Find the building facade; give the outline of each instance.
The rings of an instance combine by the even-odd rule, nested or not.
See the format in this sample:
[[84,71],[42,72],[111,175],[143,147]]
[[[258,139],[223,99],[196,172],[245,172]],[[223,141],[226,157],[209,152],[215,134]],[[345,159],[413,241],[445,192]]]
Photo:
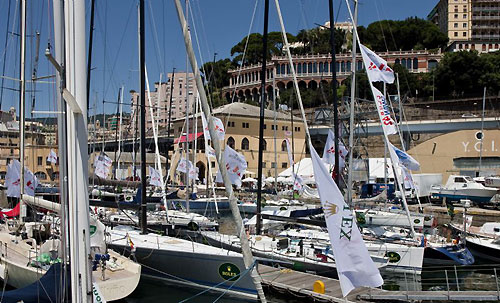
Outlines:
[[[293,128],[290,113],[276,112],[276,124],[274,120],[274,112],[270,110],[265,110],[263,165],[263,173],[266,177],[275,175],[275,170],[279,173],[289,167],[287,150],[285,138],[293,133],[293,141],[294,161],[297,162],[306,157],[305,131],[303,122],[297,117],[293,117]],[[259,135],[259,116],[260,108],[249,104],[235,102],[213,110],[213,115],[221,119],[224,123],[226,132],[223,146],[228,145],[244,156],[248,164],[246,177],[257,177],[258,165]],[[199,180],[203,180],[207,172],[207,162],[210,166],[214,177],[218,168],[215,158],[208,161],[205,155],[205,147],[202,124],[198,115],[197,122],[190,118],[190,133],[196,136],[188,136],[190,154],[189,159],[193,162],[192,150],[196,139],[197,151],[195,164],[199,172]],[[174,126],[174,134],[177,139],[183,136],[185,142],[185,119],[180,119],[173,122]],[[171,155],[173,166],[170,174],[174,176],[174,169],[184,147],[178,139],[174,151],[177,155]]]
[[448,35],[450,46],[450,50],[454,51],[467,50],[475,50],[479,52],[486,52],[498,50],[498,43],[500,40],[500,1],[496,0],[440,0],[428,16],[428,20],[436,24],[442,32]]
[[[194,106],[195,96],[197,91],[193,73],[177,72],[174,74],[168,72],[167,81],[154,83],[154,91],[150,91],[149,94],[153,108],[149,107],[148,99],[146,102],[146,126],[147,130],[151,130],[152,126],[150,108],[153,112],[153,116],[156,124],[159,129],[164,130],[167,128],[170,108],[170,98],[172,94],[171,121],[186,116],[186,102],[190,103],[188,111],[191,113],[195,107]],[[130,91],[131,95],[132,106],[131,121],[134,126],[136,121],[139,117],[137,107],[140,95],[137,91]],[[146,92],[146,98],[148,98],[148,92]],[[172,80],[173,82],[172,91],[171,91]]]
[[[294,56],[293,60],[299,86],[304,88],[317,89],[320,85],[332,82],[332,63],[330,54],[316,54],[314,55],[308,55]],[[249,100],[258,101],[260,96],[261,76],[261,64],[244,66],[240,69],[227,71],[230,75],[230,86],[223,88],[223,95],[227,101],[235,100],[240,102]],[[411,72],[417,73],[428,72],[431,68],[435,67],[442,57],[441,50],[432,51],[428,50],[413,50],[411,51],[396,51],[377,53],[390,64],[400,64],[404,66]],[[267,73],[266,78],[268,97],[272,96],[272,87],[273,81],[279,91],[293,87],[293,79],[287,56],[274,56],[267,65]],[[336,70],[337,80],[340,84],[351,74],[351,60],[352,58],[350,53],[342,53],[336,55]],[[356,58],[356,70],[363,70],[363,65],[362,58],[359,53]]]

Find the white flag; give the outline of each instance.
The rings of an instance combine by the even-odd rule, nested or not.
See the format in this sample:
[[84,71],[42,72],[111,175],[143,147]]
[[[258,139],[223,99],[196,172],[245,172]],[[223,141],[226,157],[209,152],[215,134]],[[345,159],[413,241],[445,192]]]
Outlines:
[[[214,123],[215,129],[218,136],[219,140],[224,140],[225,134],[224,124],[223,124],[222,120],[216,117],[212,116],[212,120]],[[205,139],[207,140],[211,140],[211,136],[210,135],[207,121],[204,114],[202,112],[201,114],[203,127]]]
[[300,194],[304,190],[303,183],[303,179],[298,175],[293,172],[292,175],[292,176],[294,179],[293,189],[298,191]]
[[94,172],[97,176],[101,178],[106,179],[109,173],[111,165],[112,165],[112,161],[109,157],[104,154],[100,154],[95,158],[94,163]]
[[191,166],[190,170],[189,168],[189,173],[188,175],[189,179],[198,180],[199,178],[198,179],[199,168],[194,166]]
[[209,145],[208,144],[206,145],[207,149],[206,153],[207,157],[209,157],[216,158],[216,154],[214,149]]
[[[20,177],[21,166],[19,160],[13,160],[8,164],[5,183],[5,185],[7,188],[7,197],[20,197]],[[35,193],[35,189],[38,185],[38,180],[34,174],[27,168],[25,166],[24,171],[24,193],[33,197]]]
[[404,182],[405,189],[416,189],[416,186],[413,180],[411,173],[406,167],[402,166],[401,168],[402,170],[402,174]]
[[56,162],[57,164],[57,157],[58,159],[56,152],[53,150],[51,150],[48,157],[47,156],[47,161],[55,164]]
[[405,152],[399,149],[390,143],[389,144],[390,148],[392,148],[399,161],[401,165],[407,168],[407,169],[416,171],[420,170],[420,166],[419,162],[415,160],[415,159]]
[[[335,137],[334,133],[330,128],[328,134],[328,135],[324,149],[323,154],[323,161],[331,165],[335,165]],[[339,168],[341,169],[345,167],[345,159],[348,153],[348,151],[345,147],[343,143],[339,141],[338,143],[339,147]]]
[[290,166],[293,167],[294,163],[292,152],[292,150],[290,140],[288,137],[285,137],[286,144],[287,148],[288,158]]
[[397,134],[396,124],[390,115],[390,111],[389,106],[386,99],[384,95],[370,83],[370,84],[376,105],[379,117],[381,121],[382,127],[385,135]]
[[[236,186],[240,187],[242,183],[241,180],[242,177],[247,168],[247,164],[246,160],[243,155],[237,152],[229,146],[227,144],[224,151],[224,159],[226,163],[226,168],[227,172],[232,184],[236,185]],[[222,176],[219,170],[216,177],[216,182],[222,182]],[[218,168],[221,169],[221,167]]]
[[350,291],[357,287],[365,286],[372,287],[377,287],[383,284],[383,280],[377,268],[373,262],[363,241],[362,236],[358,228],[352,211],[345,202],[342,194],[331,177],[326,167],[319,157],[314,147],[310,143],[310,149],[315,178],[322,206],[325,213],[325,218],[330,239],[336,263],[337,270],[342,291],[344,297],[348,295]]
[[185,158],[181,158],[176,169],[176,170],[183,173],[186,173],[191,170],[193,166],[191,162],[191,161],[185,159]]
[[149,166],[150,181],[150,185],[157,186],[162,186],[161,179],[162,181],[162,177],[160,173],[160,172],[153,168],[154,167]]
[[366,47],[360,44],[360,48],[368,78],[370,82],[380,81],[391,84],[394,82],[394,71],[390,68],[385,60],[381,58],[375,53]]

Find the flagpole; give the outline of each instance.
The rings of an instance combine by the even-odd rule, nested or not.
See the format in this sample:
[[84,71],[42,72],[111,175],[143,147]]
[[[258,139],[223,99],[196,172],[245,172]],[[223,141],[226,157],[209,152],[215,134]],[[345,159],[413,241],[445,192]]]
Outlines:
[[23,210],[25,210],[25,206],[23,204],[22,197],[25,192],[25,174],[24,170],[25,162],[25,149],[24,151],[25,143],[25,65],[26,53],[25,49],[26,39],[26,0],[22,0],[20,4],[21,4],[21,16],[20,25],[21,29],[20,36],[21,34],[20,57],[20,111],[20,141],[19,146],[20,164],[20,195],[19,204],[20,208],[19,219],[20,223],[23,223]]
[[329,0],[329,9],[330,31],[331,57],[332,57],[331,62],[332,62],[331,66],[333,89],[333,102],[334,118],[335,148],[335,165],[334,169],[335,173],[335,182],[339,187],[339,178],[340,174],[339,163],[339,151],[338,153],[339,145],[339,129],[337,95],[337,88],[336,65],[335,35],[334,17],[333,10],[333,0]]
[[269,8],[269,0],[265,0],[264,17],[263,44],[262,60],[261,83],[261,96],[259,128],[259,142],[258,159],[257,204],[256,217],[257,215],[256,226],[256,233],[258,236],[261,232],[262,223],[261,220],[262,182],[262,168],[263,158],[264,124],[264,117],[266,98],[266,87],[267,65],[267,44],[268,30]]
[[[347,192],[348,202],[352,207],[352,196],[353,198],[352,189],[353,178],[352,173],[353,160],[354,146],[354,125],[355,97],[356,75],[356,31],[353,30],[352,47],[351,75],[351,98],[350,107],[349,140],[349,152],[348,179]],[[353,27],[357,25],[358,4],[358,0],[354,0],[355,4],[355,10],[353,23]]]

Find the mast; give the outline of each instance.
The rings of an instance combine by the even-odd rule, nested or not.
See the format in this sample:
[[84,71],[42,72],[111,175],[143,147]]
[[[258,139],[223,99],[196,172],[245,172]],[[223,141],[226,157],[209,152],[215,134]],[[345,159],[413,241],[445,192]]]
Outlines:
[[122,126],[123,106],[123,98],[124,88],[122,85],[121,90],[121,95],[119,102],[120,102],[119,107],[119,122],[118,129],[119,127],[118,134],[118,155],[117,166],[118,172],[120,169],[120,164],[119,160],[121,157],[121,153],[122,133]]
[[483,148],[484,132],[483,134],[484,129],[484,125],[485,107],[485,101],[487,89],[484,86],[482,109],[481,128],[481,136],[480,145],[479,164],[479,169],[478,174],[477,176],[479,177],[482,166],[482,156]]
[[[238,207],[236,198],[234,195],[231,182],[225,168],[225,160],[221,151],[220,141],[215,139],[218,135],[216,132],[215,127],[204,86],[193,49],[191,38],[188,31],[188,28],[180,0],[175,0],[176,9],[184,38],[185,45],[188,56],[195,79],[197,88],[200,93],[202,108],[207,120],[210,134],[214,147],[219,166],[219,170],[222,176],[224,182],[226,193],[229,199],[229,204],[241,245],[244,264],[246,269],[251,268],[254,264],[254,259],[251,252],[248,239],[246,234]],[[267,303],[262,287],[260,277],[254,266],[250,273],[254,283],[261,303]]]
[[[168,153],[170,149],[171,146],[169,138],[170,138],[171,122],[172,101],[173,99],[173,88],[175,76],[175,66],[172,71],[172,76],[170,80],[170,95],[168,115],[167,136],[167,149],[166,166],[166,170],[168,173],[169,169],[169,157]],[[168,174],[167,172],[167,177],[166,184],[168,184]]]
[[144,21],[144,0],[139,0],[139,46],[140,68],[139,66],[140,73],[140,146],[141,168],[141,216],[140,220],[141,230],[142,234],[147,234],[147,209],[146,192],[147,188],[146,177],[146,141],[145,136],[146,131],[145,110],[146,103],[145,96],[145,44]]
[[[348,205],[352,206],[352,187],[353,181],[352,172],[353,164],[354,142],[354,123],[355,101],[356,73],[356,55],[357,49],[356,42],[357,44],[356,37],[357,31],[353,30],[352,35],[352,48],[351,55],[352,53],[351,65],[351,90],[350,109],[349,132],[349,146],[348,173],[347,196]],[[357,22],[358,8],[358,0],[354,0],[355,5],[354,14],[353,26],[356,26]]]
[[256,233],[258,236],[261,232],[261,217],[262,173],[263,152],[264,134],[264,118],[266,98],[266,85],[267,65],[266,67],[267,59],[267,46],[268,30],[269,8],[269,0],[265,0],[264,16],[263,45],[262,60],[261,83],[261,96],[259,128],[259,140],[258,161],[257,204],[256,214],[257,218],[256,223]]
[[26,0],[21,0],[20,4],[21,8],[20,12],[21,14],[20,24],[21,28],[20,34],[21,38],[20,49],[20,98],[19,102],[20,114],[19,112],[20,120],[19,125],[20,135],[19,151],[20,159],[20,197],[21,197],[19,201],[20,205],[20,212],[19,219],[22,224],[23,220],[23,215],[25,215],[25,208],[24,204],[22,200],[22,196],[25,191],[25,174],[24,170],[25,150],[24,151],[25,143],[25,66],[26,52],[25,48],[26,42]]
[[335,149],[335,165],[334,169],[335,175],[334,181],[340,189],[339,179],[340,175],[339,166],[339,128],[338,115],[337,92],[336,62],[335,39],[334,13],[333,10],[333,0],[329,0],[329,10],[330,32],[330,37],[332,64],[331,64],[333,88],[333,103],[334,117]]
[[[63,254],[62,259],[63,269],[66,270],[69,253],[68,247],[69,241],[69,233],[68,229],[69,225],[68,202],[68,182],[67,178],[68,174],[67,132],[66,106],[62,97],[62,88],[65,87],[65,76],[59,72],[56,72],[56,87],[58,92],[56,96],[58,111],[57,120],[59,124],[57,138],[59,157],[59,174],[61,210],[60,214],[61,218],[61,230],[63,246]],[[63,10],[63,0],[53,1],[54,21],[54,42],[55,60],[58,62],[65,62],[64,41],[63,37],[64,33]],[[61,299],[69,301],[66,292],[67,287],[61,287]],[[63,275],[63,286],[67,283],[67,275]],[[50,44],[45,52],[50,52]]]
[[87,106],[87,111],[89,110],[89,106],[90,86],[92,57],[93,41],[94,20],[95,10],[95,0],[91,0],[90,25],[89,23],[89,38],[88,51],[87,72],[87,94],[86,98]]
[[[189,200],[190,196],[189,185],[190,181],[189,176],[190,167],[189,166],[189,135],[190,131],[189,114],[190,109],[189,104],[189,94],[188,90],[189,82],[189,75],[188,70],[189,60],[187,55],[186,57],[186,66],[185,77],[186,81],[185,84],[185,97],[186,103],[185,101],[186,121],[186,130],[185,153],[186,167],[185,180],[186,202],[185,200],[186,206],[186,211],[190,213],[190,205]],[[189,0],[185,0],[186,20],[190,20],[188,16],[189,12],[188,5],[189,7]],[[188,25],[188,35],[190,32],[189,23]]]
[[[118,125],[115,124],[115,145],[117,145],[118,146],[116,150],[115,148],[114,157],[114,161],[113,165],[114,169],[113,175],[116,180],[117,178],[116,174],[117,174],[118,163],[117,158],[117,153],[119,152],[119,148],[118,144],[122,141],[118,142]],[[117,110],[116,115],[120,117],[119,119],[121,120],[121,111],[120,113],[121,107],[121,98],[122,88],[120,88],[118,93],[118,97]],[[115,122],[118,117],[115,116]]]
[[85,3],[81,1],[75,1],[65,0],[65,33],[66,45],[65,67],[67,71],[66,84],[67,89],[63,87],[63,97],[69,110],[67,117],[68,169],[68,189],[69,201],[73,201],[69,205],[71,270],[72,292],[72,302],[89,302],[92,298],[92,282],[89,263],[90,247],[89,207],[88,198],[88,178],[81,176],[88,176],[88,157],[87,114],[86,100],[87,94],[86,84],[85,27]]
[[[277,155],[277,127],[272,127],[273,131],[274,140],[274,157],[275,161],[274,162],[276,163],[274,171],[274,186],[276,194],[277,195],[278,194],[277,181],[277,174],[278,176],[277,169],[277,162],[278,164]],[[273,117],[273,125],[277,125],[277,115],[276,100],[275,79],[275,71],[273,68],[273,101],[273,112],[274,110]]]

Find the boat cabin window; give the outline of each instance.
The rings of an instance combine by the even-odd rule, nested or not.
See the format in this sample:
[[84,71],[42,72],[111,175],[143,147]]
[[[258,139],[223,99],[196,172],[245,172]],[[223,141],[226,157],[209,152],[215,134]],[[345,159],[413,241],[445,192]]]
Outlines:
[[466,180],[462,177],[455,177],[454,182],[457,183],[466,183]]
[[464,177],[467,182],[474,182],[472,178],[468,176],[466,176]]

